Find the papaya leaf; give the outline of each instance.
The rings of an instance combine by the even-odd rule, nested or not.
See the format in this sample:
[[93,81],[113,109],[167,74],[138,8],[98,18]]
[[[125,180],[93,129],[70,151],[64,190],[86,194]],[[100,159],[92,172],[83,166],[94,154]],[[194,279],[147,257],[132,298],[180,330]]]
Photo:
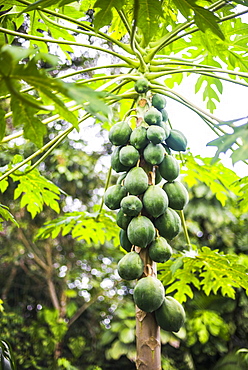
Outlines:
[[22,12],[23,13],[29,12],[38,8],[42,8],[42,9],[56,5],[59,7],[63,6],[70,3],[74,2],[74,0],[38,0],[32,4],[28,5]]
[[232,155],[231,156],[233,164],[239,161],[239,160],[243,160],[248,159],[247,143],[248,137],[248,123],[236,127],[228,125],[233,129],[233,133],[229,134],[229,133],[224,134],[218,138],[208,143],[207,146],[215,146],[218,148],[212,160],[212,163],[215,163],[218,159],[218,158],[221,152],[226,153],[228,149],[231,149],[238,139],[240,139],[242,143],[242,144],[239,148],[234,150]]
[[113,14],[112,9],[115,8],[119,10],[122,8],[123,4],[124,3],[120,0],[97,0],[94,5],[93,8],[100,8],[100,10],[95,14],[94,21],[94,27],[97,31],[104,26],[107,25],[111,24],[113,18]]
[[2,223],[4,221],[10,221],[15,224],[15,225],[19,227],[19,226],[13,215],[11,214],[8,207],[1,204],[0,205],[0,223]]
[[192,9],[194,6],[195,2],[194,0],[192,1],[182,0],[184,1],[178,0],[173,0],[173,1],[177,8],[183,16],[187,19],[191,17],[192,15]]
[[244,6],[247,6],[248,8],[248,0],[233,0],[234,3],[240,4]]
[[[21,207],[27,206],[27,209],[33,218],[42,211],[45,204],[55,211],[57,213],[59,213],[60,209],[58,201],[59,201],[61,190],[57,186],[47,179],[40,174],[37,168],[35,168],[29,173],[25,175],[21,171],[17,171],[19,176],[12,174],[11,176],[14,181],[19,181],[14,193],[14,199],[21,197]],[[24,169],[28,171],[28,166]]]
[[[247,269],[239,260],[239,256],[235,255],[223,254],[216,250],[212,250],[207,247],[203,247],[196,253],[184,253],[183,264],[179,263],[173,274],[171,274],[172,261],[168,261],[164,264],[159,264],[159,278],[165,286],[166,294],[175,292],[174,297],[181,303],[187,301],[187,296],[192,298],[193,296],[192,286],[202,291],[208,296],[211,292],[215,294],[220,291],[221,294],[230,298],[235,299],[235,288],[243,288],[248,295],[248,278]],[[176,258],[173,264],[176,264]],[[181,257],[176,257],[181,259]]]
[[221,39],[224,41],[225,37],[218,24],[219,18],[210,11],[202,7],[198,6],[194,6],[194,10],[195,14],[194,18],[195,22],[198,27],[202,32],[206,32],[207,30],[211,31]]
[[161,2],[158,0],[141,0],[138,2],[139,6],[136,13],[137,19],[137,26],[142,32],[144,37],[145,45],[146,45],[153,39],[157,32],[158,24],[158,20],[161,15],[163,15],[163,11]]
[[244,215],[247,211],[248,213],[248,176],[244,176],[246,177],[240,178],[232,183],[230,187],[238,196],[237,204],[240,209]]
[[81,212],[77,212],[67,213],[51,221],[46,222],[40,229],[37,234],[35,238],[36,240],[41,239],[45,239],[50,237],[55,238],[61,233],[62,237],[71,233],[72,237],[78,240],[85,240],[89,244],[96,244],[103,243],[107,241],[113,241],[115,245],[119,245],[119,231],[112,213],[107,211],[102,211],[100,216],[96,213]]
[[[5,179],[1,180],[0,183],[0,190],[3,194],[4,193],[6,189],[7,189],[9,185],[8,180],[6,177]],[[2,167],[1,170],[3,169]],[[4,169],[6,169],[5,167]]]
[[47,130],[45,125],[41,121],[36,114],[36,109],[26,104],[15,96],[11,96],[11,107],[13,114],[13,122],[14,126],[22,125],[24,129],[24,137],[34,143],[38,147],[42,147],[44,135],[45,135]]
[[225,167],[221,162],[217,161],[212,165],[212,158],[203,158],[199,156],[194,156],[190,153],[185,154],[186,166],[182,166],[181,173],[185,175],[184,180],[190,188],[191,187],[199,183],[199,179],[207,185],[219,201],[224,206],[228,199],[234,195],[239,196],[238,189],[230,188],[232,183],[239,178],[235,172],[230,169]]
[[194,12],[194,19],[195,23],[202,32],[206,32],[208,29],[218,37],[223,40],[225,39],[224,35],[220,28],[218,24],[219,18],[210,11],[207,9],[198,5],[196,0],[175,0],[173,1],[179,10],[186,19],[191,19],[192,17],[192,12]]

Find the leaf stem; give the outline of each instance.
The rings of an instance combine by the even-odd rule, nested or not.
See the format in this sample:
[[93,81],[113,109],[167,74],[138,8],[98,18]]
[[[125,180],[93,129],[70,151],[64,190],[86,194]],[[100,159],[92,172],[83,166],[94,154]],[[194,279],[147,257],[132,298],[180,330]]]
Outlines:
[[72,45],[84,47],[89,48],[103,52],[110,54],[120,59],[121,59],[131,66],[135,68],[137,67],[137,63],[135,60],[118,53],[111,50],[94,45],[88,44],[84,44],[77,42],[73,41],[61,40],[57,40],[52,38],[48,38],[31,35],[29,35],[15,31],[0,27],[0,32],[23,38],[30,40],[40,41],[43,42],[59,44],[66,45]]
[[[112,167],[110,167],[108,171],[106,180],[104,190],[104,195],[106,191],[109,186],[110,181],[112,172]],[[104,205],[104,196],[103,194],[100,206],[98,213],[96,217],[96,220],[99,219],[101,213]]]
[[23,130],[20,130],[19,132],[9,135],[5,137],[1,140],[0,144],[6,143],[23,135]]
[[[68,73],[62,76],[58,76],[57,78],[59,79],[63,79],[74,76],[74,75],[88,73],[86,72],[94,71],[98,69],[115,68],[130,68],[130,66],[126,64],[122,63],[118,63],[120,64],[115,64],[103,66],[96,66],[88,68],[82,69]],[[32,86],[21,90],[20,89],[20,93],[23,93],[31,91],[36,88]],[[10,97],[11,95],[12,94],[7,94],[3,96],[0,96],[0,100],[6,99]]]
[[[56,137],[50,141],[41,148],[28,157],[24,160],[8,171],[3,175],[0,177],[0,181],[7,177],[11,174],[30,161],[36,157],[40,154],[41,154],[50,147],[55,145],[57,142],[61,142],[74,128],[74,126],[70,126],[69,128],[64,131]],[[85,120],[91,116],[90,113],[86,113],[80,120],[79,123],[83,122]]]
[[186,245],[189,249],[190,251],[191,249],[191,244],[188,232],[186,223],[184,214],[183,210],[179,210],[178,212],[181,219],[183,230],[187,245],[186,243]]
[[21,174],[15,175],[16,176],[24,176],[31,172],[34,168],[35,168],[48,157],[51,152],[61,143],[70,132],[64,132],[64,135],[62,135],[58,138],[57,136],[57,141],[46,151],[44,155],[39,158],[27,171]]
[[[161,65],[175,65],[180,66],[178,65],[195,67],[196,68],[189,69],[172,69],[172,74],[174,70],[176,71],[173,73],[182,72],[188,72],[197,73],[198,71],[216,73],[223,73],[227,74],[241,77],[246,78],[248,78],[248,73],[236,71],[228,70],[226,69],[213,67],[201,64],[187,63],[180,62],[178,63],[172,63],[166,62],[161,64],[157,63],[156,62],[156,66],[151,66],[150,68],[151,72],[147,73],[148,76],[151,76],[151,78],[155,78],[162,77],[164,72],[162,67],[161,69]],[[170,70],[170,68],[169,70],[168,68],[164,70],[168,75]]]
[[[162,84],[157,83],[155,84],[151,84],[150,88],[154,90],[158,89],[162,90],[164,93],[165,94],[173,99],[178,101],[193,110],[200,115],[203,115],[207,117],[220,123],[222,120],[207,112],[198,107],[189,101],[184,97],[178,93],[177,93],[174,91],[166,89]],[[175,96],[178,98],[177,100],[175,97]],[[215,125],[215,123],[211,123],[214,125]],[[174,98],[173,96],[174,94]]]
[[[130,49],[129,46],[115,39],[108,35],[103,32],[99,31],[96,32],[95,29],[88,24],[83,22],[84,21],[79,21],[66,15],[57,12],[49,9],[42,8],[38,6],[37,9],[38,10],[44,13],[46,13],[55,16],[56,18],[60,18],[72,23],[79,25],[79,26],[89,30],[89,31],[93,32],[96,37],[101,37],[106,40],[112,42],[112,43],[117,45],[121,48],[130,53]],[[32,3],[25,0],[18,0],[19,3],[26,5],[32,5]]]
[[17,170],[21,167],[26,164],[33,159],[43,152],[52,145],[58,140],[60,139],[60,137],[65,135],[65,133],[69,134],[74,128],[73,126],[69,128],[62,133],[60,134],[34,153],[18,164],[14,167],[12,168],[0,177],[0,181],[1,181]]

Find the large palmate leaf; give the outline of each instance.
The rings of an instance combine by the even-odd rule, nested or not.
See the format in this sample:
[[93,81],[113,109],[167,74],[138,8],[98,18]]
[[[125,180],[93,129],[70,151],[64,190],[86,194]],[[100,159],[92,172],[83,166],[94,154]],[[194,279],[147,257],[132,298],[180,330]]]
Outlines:
[[190,20],[194,18],[195,23],[199,28],[201,31],[205,32],[209,30],[220,38],[224,40],[224,35],[221,30],[218,23],[219,22],[219,18],[217,16],[207,9],[198,5],[196,0],[175,0],[173,1],[179,10],[185,18]]
[[74,2],[74,0],[38,0],[31,4],[24,9],[23,12],[29,12],[38,8],[46,8],[51,6],[55,6],[60,7],[70,3]]
[[166,287],[166,293],[170,293],[175,292],[174,297],[181,302],[185,302],[187,300],[187,296],[191,298],[193,297],[193,286],[199,290],[203,290],[206,295],[209,295],[212,291],[215,295],[219,290],[222,295],[235,299],[235,288],[242,287],[248,294],[248,281],[247,268],[239,262],[239,257],[236,255],[226,255],[221,253],[217,250],[212,250],[206,246],[197,251],[185,252],[183,255],[179,256],[173,260],[168,261],[164,264],[159,264],[159,277],[160,279]]
[[115,220],[113,216],[110,212],[106,211],[102,211],[99,217],[98,213],[78,212],[67,213],[51,221],[46,222],[43,227],[41,227],[37,235],[36,234],[36,239],[56,238],[60,233],[64,236],[68,234],[71,234],[73,238],[80,240],[84,240],[89,244],[93,243],[98,244],[99,242],[103,244],[106,241],[113,241],[116,246],[119,242],[119,231],[116,225]]
[[[27,207],[28,212],[30,213],[33,218],[39,213],[43,210],[44,205],[46,205],[52,209],[57,213],[60,211],[59,203],[61,191],[55,184],[48,180],[40,174],[37,168],[35,168],[29,173],[30,165],[27,165],[22,168],[11,175],[12,179],[17,182],[17,186],[14,192],[14,199],[21,197],[20,203],[21,207]],[[13,162],[14,165],[22,161],[22,156],[16,155]]]
[[243,214],[248,213],[248,176],[245,176],[245,177],[238,179],[231,184],[231,189],[235,191],[237,194],[239,198],[238,199],[238,205]]
[[2,229],[2,223],[5,221],[10,221],[16,225],[17,226],[19,226],[13,215],[10,212],[8,207],[1,204],[0,205],[0,229]]
[[180,173],[185,174],[184,181],[188,184],[189,188],[199,183],[199,181],[203,182],[209,187],[212,192],[221,203],[223,207],[230,197],[235,191],[235,195],[238,196],[238,189],[231,189],[231,184],[239,179],[235,172],[230,169],[225,167],[221,162],[217,162],[212,165],[212,158],[203,158],[199,156],[194,156],[189,152],[185,157],[185,164],[182,168]]
[[94,18],[94,26],[96,30],[98,30],[104,26],[106,25],[110,25],[112,21],[113,17],[113,8],[120,9],[121,9],[123,5],[123,1],[119,0],[97,0],[94,5],[94,9],[100,9],[100,10],[96,12],[96,14]]
[[158,21],[162,14],[163,15],[162,3],[157,0],[141,0],[134,2],[136,8],[134,14],[135,20],[137,21],[137,25],[142,32],[144,37],[145,43],[143,44],[147,45],[153,39],[157,32],[158,28]]
[[[233,120],[229,122],[224,122],[220,125],[226,125],[232,128],[233,133],[227,133],[222,135],[218,138],[212,141],[207,144],[209,146],[215,146],[218,148],[215,155],[212,160],[212,163],[215,163],[222,152],[225,153],[230,149],[233,148],[233,153],[231,154],[232,162],[235,163],[239,161],[248,159],[248,122],[240,126],[233,126],[233,122],[240,120],[241,119],[236,119],[238,120]],[[242,143],[238,148],[236,144],[237,140]]]
[[[10,96],[13,121],[14,126],[23,126],[24,132],[24,137],[34,143],[40,148],[43,143],[43,138],[46,132],[46,128],[42,122],[40,116],[41,113],[49,112],[58,113],[60,117],[71,123],[74,127],[78,129],[78,120],[75,114],[70,111],[66,105],[66,101],[74,101],[86,110],[100,119],[106,119],[110,112],[110,108],[103,102],[107,93],[95,91],[88,87],[84,86],[80,86],[74,83],[66,83],[59,79],[51,78],[45,71],[38,68],[37,63],[40,57],[46,60],[46,55],[43,54],[37,55],[34,49],[24,49],[5,45],[0,51],[0,77],[1,89],[5,94],[9,92]],[[26,92],[22,92],[23,80],[29,86],[32,93]],[[0,133],[2,138],[4,135],[5,124],[2,124]],[[27,63],[22,62],[24,58],[31,58]],[[53,58],[47,55],[49,62],[54,62]],[[3,121],[3,112],[0,118]],[[35,91],[37,98],[33,96]]]

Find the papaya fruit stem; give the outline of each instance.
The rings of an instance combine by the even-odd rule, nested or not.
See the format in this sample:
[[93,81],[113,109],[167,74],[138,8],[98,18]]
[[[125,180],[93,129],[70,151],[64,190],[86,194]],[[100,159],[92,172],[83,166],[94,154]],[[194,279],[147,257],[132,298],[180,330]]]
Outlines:
[[136,112],[137,111],[136,108],[131,108],[131,109],[127,111],[123,117],[122,121],[126,121],[124,120],[129,119],[128,116],[131,112]]

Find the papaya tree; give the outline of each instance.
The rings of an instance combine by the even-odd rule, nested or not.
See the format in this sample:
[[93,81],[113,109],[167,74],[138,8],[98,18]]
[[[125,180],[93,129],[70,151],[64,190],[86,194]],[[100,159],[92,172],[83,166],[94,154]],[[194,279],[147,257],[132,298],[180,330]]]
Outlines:
[[[247,291],[247,276],[245,268],[235,256],[225,255],[207,248],[198,249],[190,243],[183,210],[188,202],[188,191],[178,178],[180,173],[188,176],[187,185],[191,186],[199,178],[203,179],[223,205],[231,193],[239,199],[237,205],[247,212],[247,177],[240,179],[225,173],[218,159],[220,154],[230,149],[233,163],[247,160],[247,117],[239,117],[225,121],[215,116],[214,111],[224,89],[229,85],[248,86],[247,34],[248,26],[245,16],[248,12],[248,0],[224,1],[163,1],[155,0],[101,1],[41,0],[34,2],[23,0],[0,0],[1,9],[0,90],[0,136],[2,149],[7,151],[19,142],[32,144],[32,153],[25,157],[23,150],[1,168],[0,189],[3,194],[12,181],[16,184],[14,199],[21,198],[20,207],[26,207],[33,219],[47,206],[59,214],[59,200],[63,191],[42,175],[42,170],[51,155],[64,140],[70,140],[70,135],[79,135],[91,119],[109,132],[108,138],[112,145],[111,166],[106,176],[104,197],[96,212],[77,215],[65,214],[45,224],[36,235],[37,240],[57,236],[61,230],[63,235],[73,232],[72,237],[104,240],[106,228],[116,237],[116,231],[120,226],[120,245],[128,252],[119,263],[118,272],[125,279],[138,279],[133,293],[136,305],[137,369],[161,370],[159,327],[169,331],[178,331],[186,318],[182,304],[189,297],[193,297],[192,285],[208,294],[219,290],[224,295],[235,299],[235,289],[241,287]],[[218,147],[213,159],[196,158],[189,152],[185,135],[179,130],[166,110],[171,101],[177,102],[178,109],[185,107],[194,112],[218,137],[207,145]],[[195,76],[195,92],[201,92],[206,105],[204,109],[177,92],[176,87],[189,76]],[[179,234],[180,227],[185,233],[184,251],[174,255],[169,242]],[[82,62],[76,63],[73,54],[86,52],[97,60],[94,66]],[[3,202],[0,209],[2,222],[17,222]],[[118,210],[117,226],[106,210]],[[116,183],[112,184],[111,169],[120,175]],[[58,134],[51,132],[54,123],[60,126]],[[63,71],[65,64],[74,70]],[[158,262],[159,266],[161,273],[157,276]],[[166,295],[175,292],[174,298]]]

